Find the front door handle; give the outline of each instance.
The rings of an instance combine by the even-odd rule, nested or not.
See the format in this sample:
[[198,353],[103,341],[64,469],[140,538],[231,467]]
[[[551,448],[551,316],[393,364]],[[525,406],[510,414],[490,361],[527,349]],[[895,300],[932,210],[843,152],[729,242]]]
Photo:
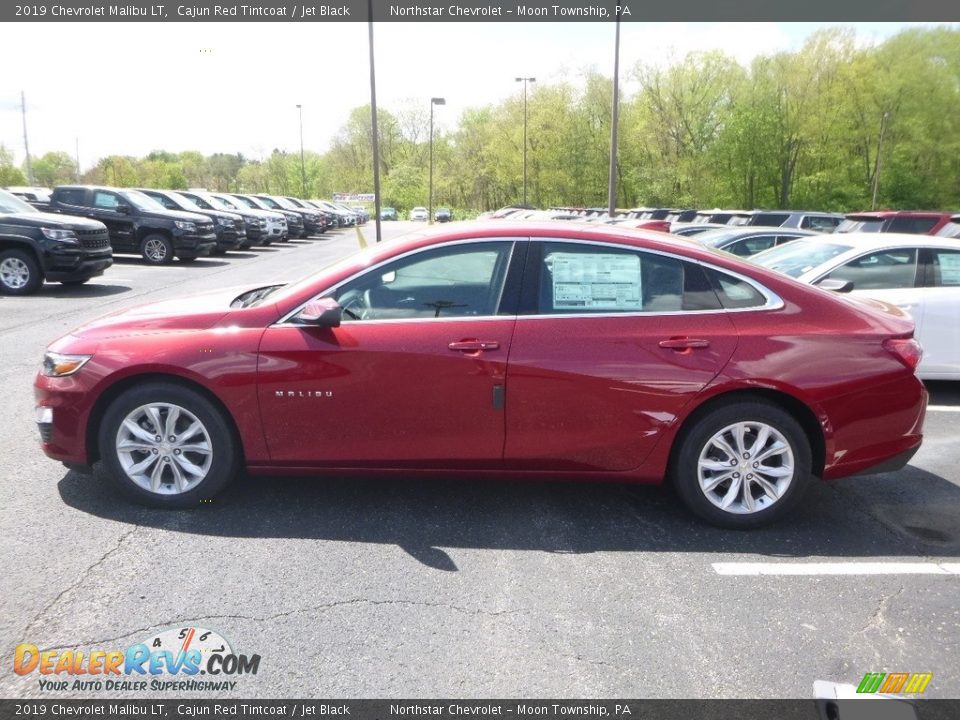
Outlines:
[[663,340],[658,343],[661,348],[677,350],[684,350],[696,348],[708,348],[710,344],[709,340],[694,338],[685,338],[672,338],[667,340]]
[[467,340],[449,343],[448,347],[450,350],[464,352],[475,352],[499,349],[499,341]]

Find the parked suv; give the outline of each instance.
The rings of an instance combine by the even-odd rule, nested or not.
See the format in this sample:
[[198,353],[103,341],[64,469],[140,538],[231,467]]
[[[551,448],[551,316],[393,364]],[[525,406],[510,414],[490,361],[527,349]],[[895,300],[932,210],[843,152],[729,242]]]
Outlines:
[[251,209],[243,205],[239,201],[231,202],[203,190],[179,191],[179,193],[204,210],[220,210],[236,214],[243,218],[247,244],[240,247],[249,247],[256,244],[269,245],[272,241],[269,235],[268,224],[268,218],[269,214],[264,211]]
[[15,295],[29,294],[38,290],[45,279],[71,285],[77,285],[102,274],[113,262],[107,228],[101,223],[83,218],[43,213],[9,192],[0,190],[0,293]]
[[214,223],[214,231],[216,238],[216,245],[212,252],[214,254],[222,254],[229,250],[245,247],[249,247],[243,218],[238,214],[221,210],[208,210],[200,207],[190,199],[175,191],[171,191],[151,189],[138,189],[142,193],[155,200],[168,210],[179,210],[204,215]]
[[258,197],[250,195],[234,194],[228,194],[227,197],[235,199],[253,209],[259,209],[271,212],[282,217],[283,221],[283,229],[280,240],[285,242],[292,238],[299,238],[302,232],[302,217],[298,214],[291,211],[280,209],[275,209]]
[[328,228],[332,226],[331,221],[326,212],[320,210],[311,204],[304,200],[290,196],[284,196],[282,197],[296,208],[316,216],[316,220],[313,223],[316,229],[311,230],[310,225],[304,222],[309,234],[317,233],[322,235]]
[[168,210],[151,198],[135,190],[96,186],[59,186],[54,189],[51,199],[51,209],[56,212],[72,215],[81,215],[101,222],[107,226],[113,252],[140,254],[147,264],[159,265],[172,263],[175,256],[185,262],[209,254],[216,245],[213,223],[205,216],[199,214]]
[[851,213],[846,215],[846,219],[837,227],[836,232],[840,233],[853,232],[886,232],[931,235],[936,235],[941,228],[950,222],[951,214],[942,212],[930,211],[869,211],[871,212]]
[[[322,224],[319,214],[315,209],[307,210],[299,207],[286,198],[261,194],[252,196],[271,209],[288,215],[288,224],[291,228],[290,233],[292,237],[305,238],[312,234],[321,232]],[[299,233],[294,234],[297,220],[300,222]],[[294,214],[296,218],[292,217],[289,213]]]

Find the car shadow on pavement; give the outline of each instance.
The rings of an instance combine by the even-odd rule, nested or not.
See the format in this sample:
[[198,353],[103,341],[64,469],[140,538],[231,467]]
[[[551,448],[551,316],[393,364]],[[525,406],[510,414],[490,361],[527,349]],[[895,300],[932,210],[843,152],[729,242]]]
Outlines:
[[125,285],[104,284],[93,282],[82,285],[69,285],[45,283],[36,294],[38,297],[71,298],[79,299],[109,296],[130,291],[132,287]]
[[898,473],[853,478],[830,484],[813,482],[799,510],[771,527],[746,532],[722,530],[700,523],[683,508],[674,493],[666,487],[611,484],[485,480],[386,479],[330,477],[297,478],[239,477],[224,493],[193,510],[156,511],[127,503],[97,478],[68,472],[57,485],[63,501],[72,508],[101,518],[182,533],[235,538],[291,538],[397,545],[426,566],[447,572],[459,569],[443,548],[526,550],[556,553],[629,552],[678,552],[755,555],[780,558],[917,556],[960,557],[960,487],[936,475],[911,467]]
[[929,393],[929,405],[940,406],[960,406],[960,382],[954,381],[925,381],[925,385]]

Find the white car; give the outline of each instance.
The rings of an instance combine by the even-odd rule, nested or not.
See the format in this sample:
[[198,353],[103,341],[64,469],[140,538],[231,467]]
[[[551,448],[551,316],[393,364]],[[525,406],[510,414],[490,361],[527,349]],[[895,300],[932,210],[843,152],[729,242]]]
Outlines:
[[409,219],[412,221],[427,221],[429,218],[429,214],[427,208],[423,207],[414,207],[409,214]]
[[960,380],[960,244],[945,238],[891,233],[851,233],[804,237],[753,256],[748,260],[808,283],[892,303],[910,313],[916,324],[915,336],[923,346],[924,354],[916,374],[926,380]]

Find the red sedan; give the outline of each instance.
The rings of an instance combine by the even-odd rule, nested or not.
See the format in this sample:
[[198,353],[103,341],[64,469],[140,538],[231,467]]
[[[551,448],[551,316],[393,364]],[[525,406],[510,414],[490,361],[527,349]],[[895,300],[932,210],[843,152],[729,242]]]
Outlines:
[[34,387],[44,453],[76,469],[100,461],[120,491],[137,501],[158,507],[187,507],[215,494],[244,466],[253,474],[431,473],[462,477],[499,475],[653,483],[670,480],[691,510],[712,523],[730,527],[754,527],[779,517],[798,503],[812,476],[828,479],[901,468],[920,447],[927,394],[913,372],[921,356],[909,318],[891,306],[839,296],[680,239],[640,231],[562,223],[497,223],[422,232],[372,248],[293,284],[220,292],[123,311],[76,330],[50,345]]

